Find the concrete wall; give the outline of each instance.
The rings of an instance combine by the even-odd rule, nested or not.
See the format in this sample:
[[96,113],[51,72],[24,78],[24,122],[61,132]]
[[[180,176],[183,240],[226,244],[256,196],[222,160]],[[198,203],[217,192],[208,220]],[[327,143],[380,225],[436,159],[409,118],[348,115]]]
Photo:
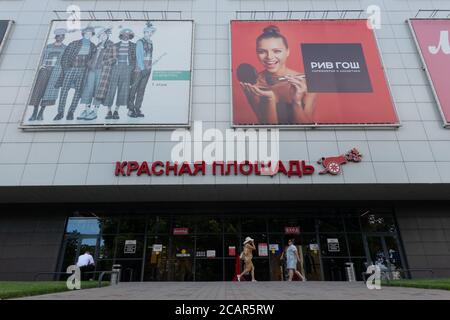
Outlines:
[[[450,183],[450,130],[442,128],[439,112],[408,27],[405,20],[416,15],[418,9],[448,9],[448,1],[428,0],[175,0],[120,1],[94,0],[75,1],[53,0],[0,0],[0,19],[14,19],[16,23],[0,59],[0,177],[0,185],[7,186],[115,185],[132,184],[148,185],[195,184],[280,184],[407,183]],[[152,130],[130,131],[125,130],[76,132],[70,131],[48,132],[22,132],[18,127],[27,101],[50,20],[56,18],[51,10],[65,10],[69,4],[77,4],[84,10],[182,10],[182,18],[195,20],[196,26],[194,68],[192,120],[202,120],[206,128],[230,129],[231,89],[229,85],[230,72],[229,55],[229,21],[236,18],[235,10],[327,10],[366,9],[368,5],[377,4],[382,10],[382,28],[376,32],[392,92],[402,125],[398,130],[294,130],[281,132],[281,159],[286,160],[297,158],[314,162],[322,156],[342,153],[353,147],[358,147],[365,156],[363,163],[345,167],[344,174],[336,177],[315,176],[299,179],[256,177],[216,177],[209,175],[202,177],[143,177],[133,179],[114,176],[111,166],[116,160],[168,160],[174,143],[170,141],[170,131]]]
[[[436,203],[429,203],[418,206],[400,206],[396,208],[396,213],[400,231],[408,261],[410,268],[430,268],[434,270],[436,276],[440,277],[445,276],[450,276],[450,210],[448,205],[440,205]],[[426,272],[413,272],[413,277],[428,277],[431,275]]]
[[[65,215],[60,213],[34,214],[32,209],[20,212],[3,209],[0,218],[0,280],[32,280],[34,275],[39,272],[53,272],[55,271],[65,226]],[[39,278],[42,280],[49,278],[44,276]]]

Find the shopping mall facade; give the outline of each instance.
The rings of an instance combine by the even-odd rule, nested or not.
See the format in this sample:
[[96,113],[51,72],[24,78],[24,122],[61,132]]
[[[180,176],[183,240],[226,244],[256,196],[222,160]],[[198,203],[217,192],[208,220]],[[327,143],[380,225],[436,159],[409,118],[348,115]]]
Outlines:
[[[115,263],[122,266],[122,281],[233,281],[245,237],[255,238],[254,264],[258,281],[279,281],[282,277],[280,257],[288,239],[294,238],[303,258],[301,269],[309,280],[346,281],[346,263],[353,262],[357,280],[369,264],[378,264],[393,277],[450,277],[450,131],[447,127],[445,89],[441,90],[437,73],[450,65],[443,26],[449,26],[447,1],[387,0],[324,1],[288,0],[162,0],[128,1],[0,0],[1,41],[0,64],[0,280],[32,280],[39,272],[64,272],[87,249],[94,255],[97,271],[110,270]],[[256,163],[251,155],[256,136],[259,149],[267,139],[260,134],[266,130],[270,147],[280,150],[268,175],[262,160]],[[241,130],[251,138],[243,140],[244,154],[234,159],[226,145],[227,133]],[[284,62],[286,50],[290,68],[305,74],[309,91],[303,92],[304,77],[279,76],[274,80],[265,76]],[[436,72],[435,62],[423,50],[427,34],[440,61]],[[80,26],[67,17],[66,8],[76,4],[81,10]],[[108,72],[106,97],[98,94],[104,72]],[[260,112],[271,108],[269,91],[276,96],[276,114]],[[179,152],[181,140],[186,162],[174,158]],[[113,65],[107,65],[107,54],[116,54]],[[435,21],[442,35],[432,35]]]

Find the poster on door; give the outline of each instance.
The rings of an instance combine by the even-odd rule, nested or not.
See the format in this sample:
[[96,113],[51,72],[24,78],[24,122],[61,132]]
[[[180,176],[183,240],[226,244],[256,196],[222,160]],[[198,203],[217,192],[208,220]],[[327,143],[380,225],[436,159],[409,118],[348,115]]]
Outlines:
[[216,256],[216,250],[207,250],[206,253],[206,257],[209,258],[215,258]]
[[125,242],[124,249],[124,253],[127,254],[135,254],[136,252],[137,241],[135,240],[126,240]]
[[339,241],[337,238],[328,238],[327,241],[328,248],[328,252],[340,252],[340,248]]
[[147,127],[189,127],[191,96],[192,55],[193,41],[193,21],[189,20],[164,21],[130,20],[121,21],[111,20],[83,20],[79,29],[67,29],[67,22],[56,20],[51,23],[36,70],[34,81],[30,89],[28,102],[24,112],[21,127],[25,129],[72,128]]
[[232,120],[234,126],[397,126],[399,122],[387,82],[373,31],[367,27],[367,21],[363,19],[344,20],[231,21],[232,82]]
[[258,246],[258,255],[261,257],[267,257],[268,255],[268,244],[266,243],[259,243]]
[[269,244],[269,251],[273,254],[277,253],[279,250],[279,244]]
[[449,37],[450,23],[450,19],[410,19],[409,23],[424,65],[426,70],[426,73],[432,88],[434,96],[438,106],[445,127],[450,127],[450,95],[448,78],[450,67],[450,41]]

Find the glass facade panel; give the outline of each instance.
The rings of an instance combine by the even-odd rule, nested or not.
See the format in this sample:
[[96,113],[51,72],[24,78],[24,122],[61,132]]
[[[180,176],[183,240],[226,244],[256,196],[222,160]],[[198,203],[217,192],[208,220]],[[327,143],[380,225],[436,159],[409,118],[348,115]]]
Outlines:
[[146,221],[145,217],[140,218],[136,218],[132,217],[134,218],[122,218],[120,222],[119,228],[119,232],[122,233],[134,233],[141,234],[145,233],[145,227]]
[[396,232],[395,221],[392,215],[384,214],[380,214],[368,212],[368,213],[361,217],[361,220],[363,231],[368,232],[385,232],[394,233]]
[[98,219],[92,218],[71,218],[68,220],[67,227],[67,233],[78,234],[95,235],[100,233],[100,222]]

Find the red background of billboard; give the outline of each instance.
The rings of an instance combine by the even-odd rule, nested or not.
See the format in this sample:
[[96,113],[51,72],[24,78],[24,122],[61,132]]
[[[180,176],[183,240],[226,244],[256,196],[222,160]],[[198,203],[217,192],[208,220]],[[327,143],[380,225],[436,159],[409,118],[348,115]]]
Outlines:
[[448,80],[450,69],[450,55],[445,55],[441,50],[437,55],[432,55],[428,50],[428,46],[437,46],[440,39],[440,30],[450,30],[450,20],[421,20],[411,20],[411,24],[413,28],[421,52],[426,64],[430,77],[441,107],[446,123],[450,123],[450,94]]
[[373,89],[373,93],[318,93],[313,121],[318,124],[397,124],[398,120],[385,78],[376,43],[372,30],[368,29],[365,20],[351,20],[313,21],[232,21],[231,25],[232,43],[232,74],[233,97],[233,125],[259,124],[241,89],[235,71],[240,63],[249,63],[256,67],[259,73],[263,69],[256,55],[256,39],[267,25],[275,25],[279,27],[281,32],[288,40],[291,55],[288,59],[288,67],[303,73],[304,70],[300,47],[300,43],[361,43],[366,61]]

